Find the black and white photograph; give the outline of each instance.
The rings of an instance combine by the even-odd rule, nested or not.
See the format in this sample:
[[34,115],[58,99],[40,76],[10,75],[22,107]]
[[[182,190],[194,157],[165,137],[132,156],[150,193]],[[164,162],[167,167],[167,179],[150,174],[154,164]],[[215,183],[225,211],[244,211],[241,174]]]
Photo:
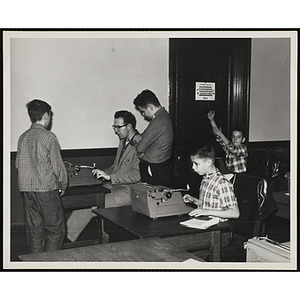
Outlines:
[[224,270],[297,270],[297,82],[298,32],[291,30],[189,30],[3,30],[4,139],[3,268],[11,270]]

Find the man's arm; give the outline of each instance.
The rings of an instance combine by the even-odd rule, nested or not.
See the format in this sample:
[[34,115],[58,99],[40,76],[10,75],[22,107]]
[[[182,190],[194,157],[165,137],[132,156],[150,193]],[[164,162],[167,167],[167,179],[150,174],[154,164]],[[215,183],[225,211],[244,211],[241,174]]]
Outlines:
[[110,175],[110,179],[112,184],[122,184],[135,183],[140,181],[141,180],[139,166],[139,160],[137,156],[130,162],[131,165],[130,170],[124,173],[118,172],[115,173]]
[[114,171],[115,167],[117,163],[117,157],[115,157],[114,162],[109,168],[103,170],[97,169],[93,169],[92,172],[93,176],[94,176],[98,179],[102,178],[106,180],[111,180],[110,176]]
[[138,156],[139,156],[147,151],[147,150],[152,143],[160,137],[163,132],[162,129],[163,123],[158,120],[155,119],[151,121],[148,126],[145,130],[141,135],[141,139],[136,146],[136,151],[138,152]]
[[[96,169],[92,170],[93,175],[96,175],[96,178],[103,178],[106,180],[110,180],[112,184],[123,184],[139,182],[141,178],[140,177],[139,163],[140,161],[137,156],[135,149],[133,148],[128,160],[119,163],[116,172],[117,159],[118,157],[116,156],[115,160],[113,165],[107,169],[103,170]],[[125,172],[120,170],[128,170]],[[133,147],[129,145],[128,147]],[[122,168],[125,167],[124,169]]]

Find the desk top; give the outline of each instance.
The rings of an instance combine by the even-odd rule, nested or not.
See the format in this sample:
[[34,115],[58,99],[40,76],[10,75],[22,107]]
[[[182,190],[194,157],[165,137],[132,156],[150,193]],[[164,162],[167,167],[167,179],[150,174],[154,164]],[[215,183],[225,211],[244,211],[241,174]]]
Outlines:
[[199,261],[203,261],[198,257],[187,252],[159,238],[146,239],[134,240],[122,242],[106,244],[100,244],[91,246],[48,252],[44,252],[37,254],[30,254],[20,255],[21,261],[34,262],[74,261],[89,262],[87,261],[102,262],[182,262],[189,259],[193,259]]
[[179,224],[182,221],[184,221],[190,218],[188,215],[164,217],[159,218],[154,220],[142,214],[133,211],[131,206],[126,206],[122,207],[118,207],[101,209],[96,209],[92,211],[105,220],[111,222],[115,225],[125,230],[138,238],[161,237],[167,237],[191,234],[202,232],[207,232],[220,230],[225,231],[229,231],[231,227],[229,222],[222,222],[205,230],[196,229],[187,227]]
[[67,196],[71,196],[89,194],[102,193],[106,193],[110,192],[110,190],[106,188],[101,184],[99,184],[97,185],[76,186],[73,186],[68,188],[64,196],[63,197]]

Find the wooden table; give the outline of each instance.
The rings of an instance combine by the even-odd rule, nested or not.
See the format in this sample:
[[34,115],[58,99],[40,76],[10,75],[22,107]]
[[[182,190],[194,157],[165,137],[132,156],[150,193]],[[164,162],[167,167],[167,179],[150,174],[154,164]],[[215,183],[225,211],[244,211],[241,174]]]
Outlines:
[[[79,209],[91,208],[95,206],[98,208],[105,208],[105,194],[111,191],[99,184],[96,185],[84,186],[73,186],[67,189],[66,194],[62,198],[62,206],[65,211],[70,211],[74,210]],[[79,246],[83,246],[91,244],[100,243],[102,239],[100,233],[102,228],[98,226],[97,230],[98,234],[96,239],[94,239],[83,241],[77,241],[73,243],[64,243],[63,248],[66,248]]]
[[104,244],[82,247],[71,249],[52,251],[54,252],[44,252],[36,254],[25,254],[19,256],[22,261],[33,262],[71,262],[69,261],[78,262],[182,262],[189,259],[193,259],[199,261],[204,261],[199,258],[175,246],[160,238],[151,238],[147,239],[126,241],[117,243]]
[[64,209],[80,209],[92,207],[92,206],[96,206],[100,208],[104,208],[105,197],[105,193],[111,192],[109,190],[101,185],[93,185],[89,186],[74,186],[67,189],[66,194],[62,198],[62,204]]
[[149,238],[154,237],[159,237],[170,243],[190,252],[205,248],[210,250],[210,261],[220,261],[221,243],[221,232],[230,231],[231,229],[229,223],[223,222],[204,230],[190,228],[180,225],[180,221],[188,220],[188,215],[178,216],[164,217],[153,220],[147,216],[134,212],[131,206],[127,206],[123,207],[119,207],[93,210],[104,223],[104,230],[109,236],[109,242],[116,242],[128,240]]
[[276,203],[278,208],[278,212],[275,215],[289,220],[290,218],[290,196],[288,192],[286,191],[279,191],[277,192],[273,192],[272,194],[274,199]]

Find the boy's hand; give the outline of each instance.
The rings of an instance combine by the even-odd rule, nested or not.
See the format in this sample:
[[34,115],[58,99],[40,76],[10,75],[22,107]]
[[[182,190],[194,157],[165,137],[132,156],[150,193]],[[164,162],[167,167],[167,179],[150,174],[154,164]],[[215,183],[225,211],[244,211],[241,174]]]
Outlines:
[[188,194],[185,194],[183,197],[183,201],[186,203],[195,203],[196,201],[195,202],[196,199]]
[[208,112],[207,116],[209,120],[214,120],[215,112],[216,111],[212,110]]
[[193,210],[188,214],[191,216],[196,217],[200,216],[204,216],[208,215],[205,209],[198,208]]

